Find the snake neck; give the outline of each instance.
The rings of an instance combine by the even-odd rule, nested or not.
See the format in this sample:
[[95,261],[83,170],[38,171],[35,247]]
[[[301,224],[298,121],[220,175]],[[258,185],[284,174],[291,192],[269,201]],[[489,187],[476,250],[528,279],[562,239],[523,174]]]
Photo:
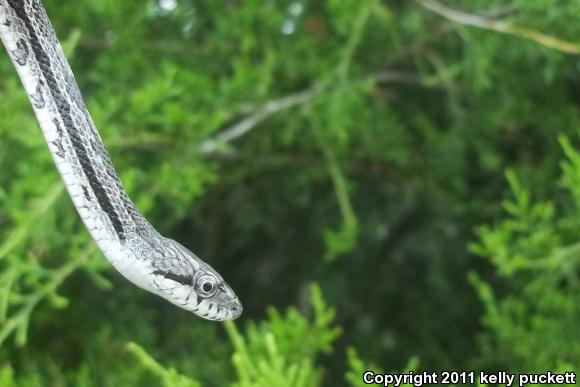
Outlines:
[[90,232],[97,241],[115,239],[121,241],[151,232],[151,227],[132,203],[121,183],[87,109],[73,75],[42,4],[37,0],[0,0],[0,36],[6,47],[25,87],[58,170],[77,209]]

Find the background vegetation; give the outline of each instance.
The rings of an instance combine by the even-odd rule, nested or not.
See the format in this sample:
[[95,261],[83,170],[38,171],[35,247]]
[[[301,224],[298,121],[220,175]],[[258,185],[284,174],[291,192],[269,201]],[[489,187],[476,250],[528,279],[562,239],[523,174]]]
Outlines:
[[359,375],[367,366],[382,370],[577,371],[580,366],[580,138],[580,45],[579,2],[549,0],[395,1],[377,0],[244,0],[178,1],[46,0],[45,4],[67,52],[90,110],[132,199],[160,231],[182,242],[219,269],[245,303],[244,317],[225,325],[204,321],[130,285],[117,274],[95,248],[62,187],[19,81],[6,55],[0,58],[0,386],[280,386],[363,385]]

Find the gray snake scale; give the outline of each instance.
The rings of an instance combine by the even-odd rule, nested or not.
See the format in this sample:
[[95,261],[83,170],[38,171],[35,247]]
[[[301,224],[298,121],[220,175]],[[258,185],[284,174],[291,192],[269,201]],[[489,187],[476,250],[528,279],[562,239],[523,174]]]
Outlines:
[[44,8],[40,0],[0,0],[0,36],[26,91],[54,161],[70,196],[79,214],[91,235],[105,256],[118,271],[132,283],[206,319],[215,320],[225,320],[237,318],[242,313],[242,305],[235,294],[218,272],[180,244],[159,234],[139,212],[127,195],[118,177],[97,131],[87,110],[75,79]]

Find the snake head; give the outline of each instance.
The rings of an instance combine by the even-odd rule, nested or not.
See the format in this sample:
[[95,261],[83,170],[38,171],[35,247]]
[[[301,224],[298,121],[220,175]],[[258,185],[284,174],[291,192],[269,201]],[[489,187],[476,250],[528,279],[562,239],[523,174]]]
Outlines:
[[210,266],[204,262],[200,261],[200,268],[196,271],[193,282],[193,289],[197,298],[197,309],[193,312],[202,317],[213,320],[229,320],[239,317],[243,309],[241,303],[234,292],[218,273]]
[[233,320],[241,315],[243,308],[236,294],[215,269],[210,266],[184,247],[172,240],[165,239],[172,242],[177,247],[176,252],[178,256],[164,260],[165,264],[161,267],[155,268],[152,273],[154,287],[152,291],[176,305],[192,312],[203,318],[211,320]]

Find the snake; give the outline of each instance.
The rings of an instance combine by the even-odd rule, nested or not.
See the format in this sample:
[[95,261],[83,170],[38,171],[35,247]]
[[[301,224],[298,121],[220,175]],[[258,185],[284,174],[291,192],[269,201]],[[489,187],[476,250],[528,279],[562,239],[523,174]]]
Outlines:
[[24,87],[53,160],[71,199],[87,230],[105,257],[120,274],[135,285],[205,319],[219,321],[235,319],[241,315],[243,308],[236,294],[217,271],[181,244],[160,234],[137,209],[125,191],[85,104],[77,83],[41,0],[0,0],[0,37]]

